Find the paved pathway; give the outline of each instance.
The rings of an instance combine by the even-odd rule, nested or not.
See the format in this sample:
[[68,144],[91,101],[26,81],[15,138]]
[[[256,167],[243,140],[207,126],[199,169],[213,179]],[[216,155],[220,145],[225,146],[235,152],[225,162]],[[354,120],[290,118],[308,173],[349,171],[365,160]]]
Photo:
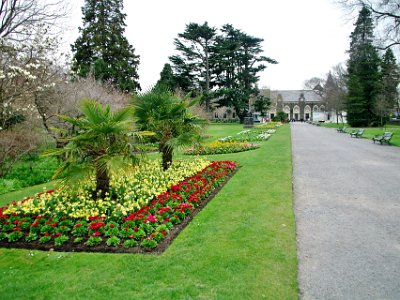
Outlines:
[[292,133],[294,192],[299,269],[300,298],[308,299],[400,299],[400,147],[374,145],[371,140],[351,138],[348,134],[337,133],[335,129],[317,127],[307,124],[296,123],[291,125]]

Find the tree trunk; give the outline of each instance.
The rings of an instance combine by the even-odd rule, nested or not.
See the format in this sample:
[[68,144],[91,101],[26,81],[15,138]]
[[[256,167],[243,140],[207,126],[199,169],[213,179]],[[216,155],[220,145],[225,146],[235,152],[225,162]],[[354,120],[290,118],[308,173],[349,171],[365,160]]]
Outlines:
[[168,169],[172,163],[172,159],[173,155],[172,154],[172,150],[171,148],[164,145],[161,150],[162,154],[162,163],[163,169],[164,171]]
[[104,199],[106,195],[105,194],[110,191],[110,178],[108,174],[107,170],[100,169],[96,169],[96,192],[95,190],[96,196],[100,191],[100,197]]

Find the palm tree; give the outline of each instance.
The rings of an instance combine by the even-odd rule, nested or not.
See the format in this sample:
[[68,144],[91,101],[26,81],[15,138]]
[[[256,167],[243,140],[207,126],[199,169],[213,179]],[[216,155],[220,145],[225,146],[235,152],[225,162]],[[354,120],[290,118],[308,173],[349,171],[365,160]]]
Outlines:
[[147,130],[155,133],[155,137],[159,143],[159,150],[162,154],[162,161],[163,169],[167,170],[172,162],[173,152],[176,147],[188,145],[192,144],[199,140],[203,124],[206,122],[190,113],[189,108],[199,102],[199,97],[188,103],[189,95],[183,99],[175,95],[170,90],[162,88],[154,88],[147,92],[142,94],[133,96],[132,100],[132,104],[135,109],[134,114],[137,120],[136,121],[141,130]]
[[56,178],[63,174],[67,174],[67,180],[73,183],[83,178],[91,178],[95,177],[96,184],[95,195],[100,195],[103,199],[110,190],[110,170],[122,167],[128,162],[133,163],[137,163],[137,157],[133,154],[135,150],[130,142],[134,128],[134,124],[132,118],[133,112],[132,108],[123,108],[117,111],[112,112],[108,104],[103,108],[96,100],[86,99],[80,103],[79,110],[83,115],[78,118],[74,118],[67,116],[58,116],[63,120],[73,125],[75,129],[74,133],[71,137],[67,138],[67,143],[65,147],[61,149],[53,149],[48,151],[43,155],[51,155],[64,156],[64,160],[54,176]]

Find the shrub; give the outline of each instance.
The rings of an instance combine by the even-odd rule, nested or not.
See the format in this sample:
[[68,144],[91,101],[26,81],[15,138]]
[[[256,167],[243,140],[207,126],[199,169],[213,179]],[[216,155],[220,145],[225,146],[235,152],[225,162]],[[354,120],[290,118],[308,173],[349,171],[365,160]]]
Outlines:
[[15,163],[5,177],[0,179],[0,194],[9,192],[14,191],[20,189],[24,187],[35,185],[43,183],[50,181],[54,173],[58,166],[58,162],[56,158],[50,158],[40,157],[35,155],[33,156],[25,156]]

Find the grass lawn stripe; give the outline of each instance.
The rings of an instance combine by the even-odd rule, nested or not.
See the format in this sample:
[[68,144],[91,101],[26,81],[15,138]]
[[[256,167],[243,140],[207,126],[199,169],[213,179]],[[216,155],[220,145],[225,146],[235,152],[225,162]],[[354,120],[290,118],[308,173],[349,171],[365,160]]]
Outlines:
[[[209,156],[213,160],[229,159],[237,161],[242,167],[217,195],[193,220],[180,234],[161,256],[134,254],[64,253],[8,249],[0,249],[0,263],[2,299],[80,299],[84,298],[99,299],[255,299],[298,299],[296,246],[294,217],[292,206],[290,126],[283,126],[267,142],[260,142],[261,148],[250,152]],[[211,125],[209,130],[223,136],[237,132],[238,125]]]

